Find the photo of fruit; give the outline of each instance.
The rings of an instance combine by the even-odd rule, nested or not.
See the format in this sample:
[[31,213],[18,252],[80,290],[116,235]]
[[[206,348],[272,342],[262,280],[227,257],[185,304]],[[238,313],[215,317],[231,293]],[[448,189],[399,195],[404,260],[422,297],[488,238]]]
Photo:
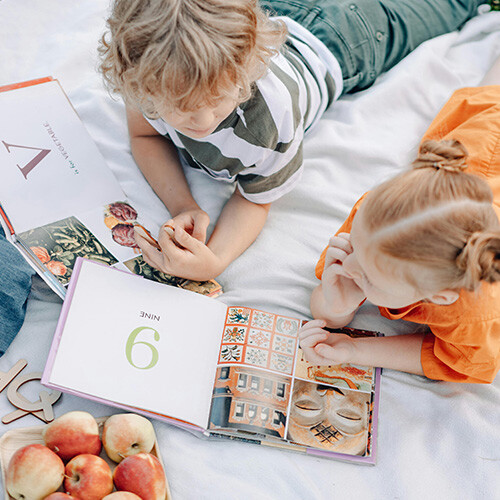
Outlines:
[[69,217],[25,232],[18,235],[18,239],[46,266],[64,286],[68,283],[77,257],[85,257],[111,266],[119,261],[113,255],[80,220],[75,217]]

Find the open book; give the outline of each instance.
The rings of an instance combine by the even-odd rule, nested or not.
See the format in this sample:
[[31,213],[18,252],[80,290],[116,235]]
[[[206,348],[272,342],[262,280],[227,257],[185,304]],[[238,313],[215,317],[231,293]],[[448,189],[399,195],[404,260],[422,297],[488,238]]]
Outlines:
[[[165,420],[208,437],[227,437],[363,463],[374,463],[378,408],[380,370],[353,365],[313,366],[304,360],[298,342],[300,319],[239,306],[235,307],[177,288],[169,287],[83,259],[78,259],[63,307],[42,379],[45,386]],[[338,331],[353,335],[374,335],[374,333],[345,328]]]
[[221,293],[221,287],[214,281],[199,283],[167,275],[149,266],[143,259],[134,239],[134,228],[138,227],[146,235],[157,234],[159,227],[143,218],[127,200],[125,194],[57,81],[48,77],[0,88],[0,221],[7,237],[56,293],[64,297],[76,258],[80,256],[135,273],[156,281],[196,291],[203,294],[214,296]]

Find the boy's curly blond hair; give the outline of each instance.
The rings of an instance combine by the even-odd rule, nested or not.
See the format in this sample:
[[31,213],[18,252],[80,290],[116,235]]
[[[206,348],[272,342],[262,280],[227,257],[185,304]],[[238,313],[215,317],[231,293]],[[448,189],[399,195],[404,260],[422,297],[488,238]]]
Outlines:
[[277,52],[284,41],[287,32],[284,23],[271,21],[259,6],[257,0],[115,0],[111,14],[107,22],[108,30],[101,38],[99,49],[101,59],[100,70],[110,90],[121,94],[125,101],[140,107],[142,112],[153,119],[158,117],[151,98],[159,99],[169,107],[182,111],[193,110],[205,105],[214,106],[218,98],[228,95],[238,86],[240,103],[250,97],[252,83],[263,75],[272,56]]

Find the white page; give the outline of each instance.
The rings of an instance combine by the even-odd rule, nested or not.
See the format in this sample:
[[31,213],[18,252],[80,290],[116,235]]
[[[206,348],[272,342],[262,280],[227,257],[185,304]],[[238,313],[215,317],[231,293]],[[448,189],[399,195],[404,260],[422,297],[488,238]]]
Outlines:
[[0,164],[2,168],[0,179],[0,202],[18,234],[96,207],[126,198],[124,193],[57,81],[52,81],[36,85],[0,93]]
[[[123,404],[138,407],[186,421],[205,428],[207,427],[218,354],[227,307],[222,303],[195,293],[157,283],[85,260],[80,273],[52,370],[47,381],[52,384]],[[159,340],[154,340],[152,330],[143,330],[134,341],[151,343],[158,352],[158,360],[154,367],[147,369],[136,368],[127,360],[126,351],[127,340],[134,329],[144,326],[154,328],[159,334]],[[132,362],[141,367],[147,366],[152,358],[152,350],[141,343],[132,348]],[[159,320],[141,317],[141,311],[159,317]]]

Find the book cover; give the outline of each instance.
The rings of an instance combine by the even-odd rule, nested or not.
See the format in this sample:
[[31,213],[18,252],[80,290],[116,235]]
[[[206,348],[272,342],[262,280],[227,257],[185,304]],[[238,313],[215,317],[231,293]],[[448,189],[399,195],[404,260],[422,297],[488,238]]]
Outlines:
[[79,118],[57,80],[48,77],[0,88],[0,160],[2,167],[0,178],[0,221],[8,238],[55,292],[64,297],[77,257],[84,257],[140,275],[155,281],[191,290],[206,295],[215,296],[222,292],[220,286],[216,281],[195,282],[167,275],[149,266],[144,260],[134,238],[134,229],[139,228],[145,234],[157,234],[159,228],[133,207]]
[[[301,319],[242,306],[227,306],[223,302],[169,287],[83,259],[78,259],[63,307],[42,379],[45,386],[137,412],[175,424],[207,437],[236,439],[349,461],[371,464],[375,463],[380,369],[350,365],[314,366],[304,360],[298,341]],[[377,335],[373,332],[344,328],[337,331],[349,335]]]

